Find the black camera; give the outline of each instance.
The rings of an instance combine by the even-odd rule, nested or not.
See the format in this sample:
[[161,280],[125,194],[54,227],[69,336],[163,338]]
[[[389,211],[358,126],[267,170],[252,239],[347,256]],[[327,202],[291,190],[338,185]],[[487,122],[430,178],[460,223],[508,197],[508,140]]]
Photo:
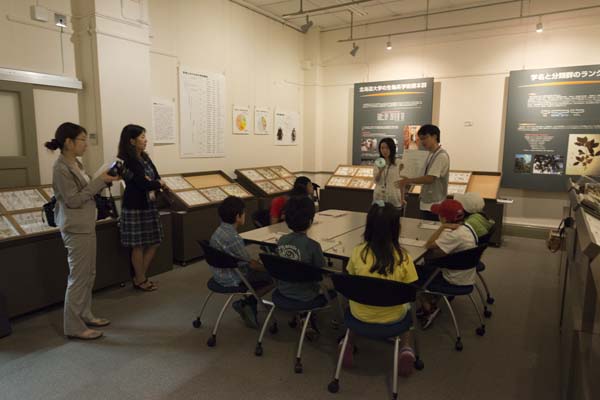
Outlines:
[[113,177],[122,176],[123,176],[124,169],[124,165],[122,161],[120,160],[115,160],[110,166],[108,170],[107,174]]

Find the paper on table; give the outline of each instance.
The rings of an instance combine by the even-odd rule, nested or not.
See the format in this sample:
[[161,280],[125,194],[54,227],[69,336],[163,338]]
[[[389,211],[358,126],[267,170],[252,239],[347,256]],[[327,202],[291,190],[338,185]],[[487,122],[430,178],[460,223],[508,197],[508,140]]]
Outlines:
[[328,211],[323,211],[318,214],[320,215],[332,217],[339,217],[343,216],[347,214],[347,212],[340,210],[326,210]]
[[424,247],[426,242],[426,241],[409,238],[400,238],[400,244],[408,246],[420,247]]
[[425,229],[436,230],[439,228],[439,224],[435,222],[431,221],[423,221],[419,223],[419,228]]
[[286,233],[284,232],[276,232],[272,234],[270,234],[272,235],[263,241],[276,243],[282,236],[286,235]]

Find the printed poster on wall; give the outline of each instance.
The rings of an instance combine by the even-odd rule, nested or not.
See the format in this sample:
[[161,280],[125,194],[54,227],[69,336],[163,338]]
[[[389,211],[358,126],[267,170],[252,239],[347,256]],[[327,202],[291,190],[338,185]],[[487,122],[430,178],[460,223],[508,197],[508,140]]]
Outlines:
[[224,157],[225,102],[225,76],[217,73],[209,73],[194,71],[184,67],[179,68],[179,78],[180,96],[179,100],[180,110],[180,157],[185,158],[210,157]]
[[300,134],[300,114],[297,112],[286,112],[277,110],[275,113],[274,123],[275,133],[275,144],[283,146],[298,145]]
[[250,121],[250,108],[246,106],[240,106],[234,105],[233,107],[232,120],[233,134],[249,134],[251,126]]
[[568,177],[581,175],[600,176],[600,65],[583,66],[511,71],[510,75],[502,174],[502,186],[543,191],[565,191]]
[[175,111],[175,103],[173,99],[153,98],[152,103],[153,131],[153,143],[158,144],[171,144],[176,142]]
[[420,148],[417,132],[421,125],[431,123],[432,119],[433,97],[433,78],[421,78],[423,79],[401,80],[361,83],[354,84],[353,154],[353,164],[372,164],[379,155],[378,149],[381,139],[388,137],[393,139],[397,147],[397,157],[401,157],[405,150],[416,150]]
[[254,130],[254,134],[259,135],[268,135],[272,133],[272,113],[269,107],[255,107],[254,120],[255,129]]

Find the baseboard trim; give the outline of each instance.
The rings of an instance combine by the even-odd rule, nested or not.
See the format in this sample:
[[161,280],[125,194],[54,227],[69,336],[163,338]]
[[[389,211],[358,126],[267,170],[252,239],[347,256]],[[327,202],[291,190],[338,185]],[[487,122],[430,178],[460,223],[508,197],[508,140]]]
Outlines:
[[503,230],[503,235],[520,237],[538,239],[546,239],[550,228],[544,227],[526,225],[508,224],[505,223],[502,228]]

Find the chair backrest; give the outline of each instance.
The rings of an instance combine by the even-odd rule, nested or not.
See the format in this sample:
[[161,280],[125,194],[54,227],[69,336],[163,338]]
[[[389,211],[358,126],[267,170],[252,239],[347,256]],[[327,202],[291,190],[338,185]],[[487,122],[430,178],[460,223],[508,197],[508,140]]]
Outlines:
[[211,246],[207,240],[198,241],[203,250],[204,254],[206,260],[209,265],[215,268],[226,269],[237,268],[240,260],[222,251],[218,250]]
[[259,228],[270,225],[270,212],[267,208],[262,210],[258,210],[252,214],[252,220],[255,226],[255,227]]
[[484,251],[487,247],[487,244],[482,244],[474,248],[454,253],[439,257],[425,259],[425,264],[428,265],[454,270],[464,270],[474,268],[477,266]]
[[309,264],[287,258],[282,257],[272,254],[261,253],[260,257],[266,269],[272,277],[281,281],[302,283],[303,282],[319,282],[322,278],[322,270]]
[[487,234],[483,235],[480,237],[479,238],[479,244],[488,244],[495,232],[497,228],[497,225],[494,221],[494,223],[490,228]]
[[335,289],[344,296],[349,299],[365,305],[385,307],[394,306],[406,303],[414,302],[416,297],[416,288],[412,285],[389,280],[356,275],[338,274],[333,274],[331,278],[333,282]]

